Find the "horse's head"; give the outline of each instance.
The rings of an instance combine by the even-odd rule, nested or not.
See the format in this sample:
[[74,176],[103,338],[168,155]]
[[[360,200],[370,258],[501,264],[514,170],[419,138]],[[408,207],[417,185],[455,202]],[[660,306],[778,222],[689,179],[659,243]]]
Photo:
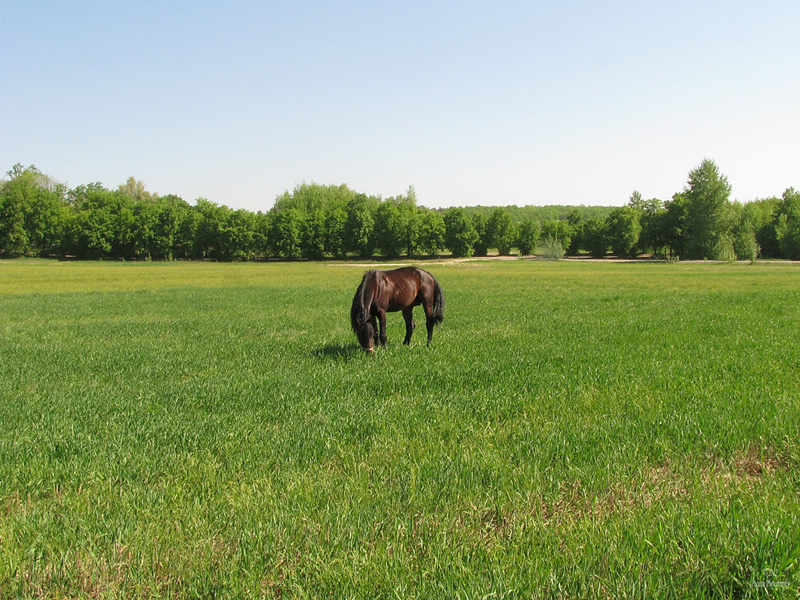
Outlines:
[[355,331],[360,345],[363,350],[370,354],[374,352],[374,328],[372,322],[368,320],[358,323],[358,326]]
[[374,343],[375,331],[373,323],[371,319],[369,308],[369,300],[365,298],[365,289],[368,279],[375,271],[369,271],[363,278],[354,296],[351,311],[351,326],[363,350],[369,353],[374,353]]

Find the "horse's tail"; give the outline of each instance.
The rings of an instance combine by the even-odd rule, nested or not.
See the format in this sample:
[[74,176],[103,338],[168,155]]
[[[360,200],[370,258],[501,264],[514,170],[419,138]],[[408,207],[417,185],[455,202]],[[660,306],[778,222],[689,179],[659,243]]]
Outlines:
[[365,302],[364,294],[367,280],[372,271],[368,271],[363,277],[361,282],[358,287],[354,296],[351,308],[351,326],[354,332],[358,334],[360,329],[364,323],[368,321],[370,317],[369,312],[369,303]]
[[435,323],[441,323],[444,319],[445,298],[444,297],[443,291],[438,281],[434,276],[433,278],[433,283],[434,287],[433,296],[433,306],[432,317]]

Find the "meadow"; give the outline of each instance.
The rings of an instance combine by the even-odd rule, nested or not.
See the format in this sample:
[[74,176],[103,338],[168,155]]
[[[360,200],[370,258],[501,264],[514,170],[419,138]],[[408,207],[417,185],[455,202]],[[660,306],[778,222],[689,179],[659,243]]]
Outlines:
[[0,262],[0,598],[678,598],[799,597],[800,574],[800,266],[792,264],[630,263],[514,260],[423,263],[441,282],[447,299],[445,319],[426,348],[421,324],[410,347],[401,346],[404,329],[399,313],[388,317],[389,346],[370,356],[361,352],[349,327],[349,306],[365,267],[348,263],[90,263],[25,260]]

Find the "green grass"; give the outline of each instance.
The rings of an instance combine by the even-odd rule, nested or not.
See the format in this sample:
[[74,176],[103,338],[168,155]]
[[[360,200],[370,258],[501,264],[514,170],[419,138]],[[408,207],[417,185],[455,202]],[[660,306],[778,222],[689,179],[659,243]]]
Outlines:
[[389,314],[389,347],[367,357],[349,329],[349,305],[364,268],[341,263],[241,264],[60,263],[41,261],[0,261],[0,597],[46,598],[325,598],[663,598],[798,597],[800,575],[800,269],[796,265],[634,264],[583,262],[487,261],[427,264],[446,290],[446,319],[427,348],[421,325],[410,348],[402,346],[402,316]]

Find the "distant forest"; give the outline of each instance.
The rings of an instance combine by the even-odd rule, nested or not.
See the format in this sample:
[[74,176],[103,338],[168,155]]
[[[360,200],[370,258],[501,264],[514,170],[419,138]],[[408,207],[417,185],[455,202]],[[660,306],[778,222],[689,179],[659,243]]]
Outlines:
[[782,196],[742,203],[730,201],[731,185],[713,161],[707,159],[690,172],[685,188],[667,200],[644,198],[636,191],[623,207],[569,206],[458,207],[442,210],[419,206],[413,186],[403,195],[384,199],[359,193],[345,186],[302,184],[278,197],[268,213],[236,210],[199,197],[193,205],[174,195],[161,196],[147,192],[143,183],[132,178],[112,191],[97,183],[68,188],[30,166],[15,165],[0,182],[0,258],[28,256],[87,259],[240,261],[277,258],[286,259],[436,257],[446,253],[456,257],[484,256],[490,253],[530,255],[539,254],[553,258],[569,255],[634,257],[642,255],[678,259],[754,260],[758,258],[800,259],[800,193],[789,187]]

